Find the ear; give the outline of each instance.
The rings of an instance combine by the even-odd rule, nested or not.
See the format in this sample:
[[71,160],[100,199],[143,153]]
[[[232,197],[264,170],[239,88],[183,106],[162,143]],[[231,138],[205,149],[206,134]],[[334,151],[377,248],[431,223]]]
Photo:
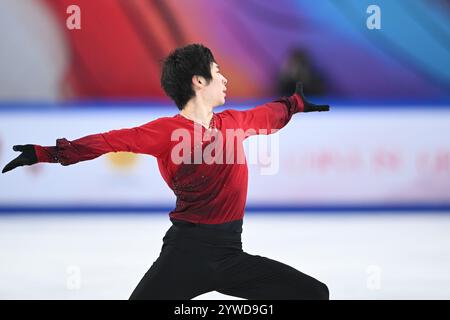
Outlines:
[[194,75],[192,78],[192,84],[195,90],[196,89],[200,89],[206,85],[206,80],[201,76]]

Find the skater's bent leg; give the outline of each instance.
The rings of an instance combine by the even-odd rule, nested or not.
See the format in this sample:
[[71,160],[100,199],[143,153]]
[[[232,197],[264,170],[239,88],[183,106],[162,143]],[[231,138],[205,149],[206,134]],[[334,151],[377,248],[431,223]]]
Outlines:
[[135,289],[130,297],[130,300],[156,300],[160,299],[183,300],[191,299],[197,296],[212,290],[211,284],[207,275],[211,274],[211,270],[207,269],[203,264],[193,260],[187,260],[185,255],[178,253],[173,250],[166,250],[160,256],[144,276]]
[[221,272],[221,279],[220,288],[215,290],[221,293],[247,299],[286,299],[294,300],[298,299],[317,300],[329,300],[329,291],[327,286],[323,283],[283,263],[267,258],[256,255],[251,255],[245,252],[223,265]]

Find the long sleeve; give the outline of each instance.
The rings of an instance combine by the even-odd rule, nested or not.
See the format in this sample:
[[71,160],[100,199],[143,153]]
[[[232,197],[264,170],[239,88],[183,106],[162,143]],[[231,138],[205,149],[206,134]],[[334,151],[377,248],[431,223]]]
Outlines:
[[227,110],[230,116],[233,117],[237,124],[237,126],[247,132],[246,137],[255,134],[271,134],[284,127],[290,120],[293,114],[303,111],[304,107],[303,101],[297,93],[289,97],[284,97],[272,102],[261,105],[245,111]]
[[122,151],[135,153],[152,155],[157,157],[164,153],[167,145],[164,132],[164,126],[160,118],[141,126],[130,128],[109,131],[107,132],[89,135],[72,141],[62,138],[56,140],[56,146],[42,146],[36,145],[35,148],[38,162],[49,162],[54,163],[58,162],[64,165],[70,165],[79,162],[93,159],[110,152],[120,152]]

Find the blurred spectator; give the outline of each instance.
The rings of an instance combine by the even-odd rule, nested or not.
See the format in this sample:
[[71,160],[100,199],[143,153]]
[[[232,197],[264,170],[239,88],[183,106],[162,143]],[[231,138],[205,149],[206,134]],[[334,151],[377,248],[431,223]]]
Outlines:
[[325,84],[321,75],[313,66],[306,52],[301,49],[293,49],[290,53],[287,59],[283,63],[278,77],[277,90],[277,95],[284,96],[291,95],[295,89],[295,85],[297,81],[301,81],[304,86],[304,93],[307,95],[324,95],[326,90]]

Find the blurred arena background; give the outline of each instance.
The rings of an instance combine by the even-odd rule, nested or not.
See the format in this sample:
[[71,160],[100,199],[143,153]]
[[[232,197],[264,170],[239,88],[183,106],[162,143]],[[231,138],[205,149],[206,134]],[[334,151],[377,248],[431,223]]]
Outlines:
[[[57,138],[75,139],[89,134],[140,125],[164,115],[175,115],[179,110],[164,96],[159,83],[161,61],[173,48],[197,41],[211,48],[229,83],[225,108],[246,109],[292,92],[296,80],[304,81],[306,94],[314,101],[330,103],[331,113],[297,114],[277,136],[279,147],[269,166],[259,162],[250,164],[249,190],[243,238],[245,251],[277,259],[321,280],[329,286],[331,299],[450,299],[450,2],[446,0],[326,0],[322,1],[288,0],[271,1],[239,0],[0,0],[0,162],[2,167],[19,154],[11,149],[16,144],[54,145]],[[159,175],[155,158],[127,153],[110,153],[94,160],[66,167],[49,163],[20,168],[0,176],[0,299],[126,299],[159,254],[164,233],[170,225],[168,215],[176,199]],[[368,29],[369,5],[377,5],[380,10],[380,29]],[[80,8],[80,29],[67,28],[72,16],[71,4]],[[207,293],[198,299],[235,299],[216,293]],[[264,137],[253,137],[255,141],[264,142]]]

